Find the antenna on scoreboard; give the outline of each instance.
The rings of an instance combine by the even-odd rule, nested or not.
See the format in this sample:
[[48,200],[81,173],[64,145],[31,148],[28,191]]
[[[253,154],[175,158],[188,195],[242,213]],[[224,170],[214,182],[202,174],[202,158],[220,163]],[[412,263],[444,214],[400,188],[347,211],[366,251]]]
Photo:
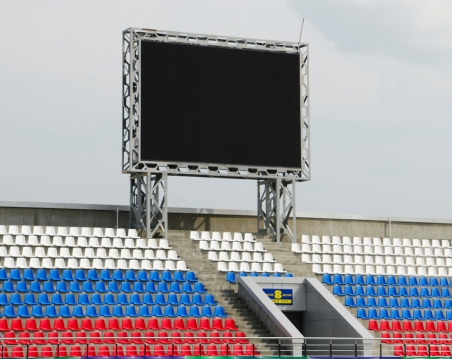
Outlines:
[[304,19],[303,17],[302,21],[300,33],[298,44],[298,52],[300,52],[300,49],[301,39],[304,23]]

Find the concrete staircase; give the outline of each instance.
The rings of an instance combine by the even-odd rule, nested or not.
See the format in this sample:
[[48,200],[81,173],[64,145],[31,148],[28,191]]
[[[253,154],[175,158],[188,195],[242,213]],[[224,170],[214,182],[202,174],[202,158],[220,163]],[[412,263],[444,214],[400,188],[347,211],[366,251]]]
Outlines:
[[[271,337],[273,336],[259,318],[247,305],[237,293],[237,284],[231,284],[225,281],[225,274],[218,271],[216,262],[212,262],[207,259],[207,252],[199,249],[199,242],[190,240],[189,235],[190,231],[170,231],[168,240],[172,249],[176,250],[180,258],[186,262],[188,268],[196,273],[197,278],[204,284],[206,290],[214,296],[219,305],[223,306],[228,315],[234,319],[240,331],[243,331],[248,337]],[[255,344],[258,351],[263,355],[276,355],[275,347],[275,343],[264,339],[254,339],[250,342]]]

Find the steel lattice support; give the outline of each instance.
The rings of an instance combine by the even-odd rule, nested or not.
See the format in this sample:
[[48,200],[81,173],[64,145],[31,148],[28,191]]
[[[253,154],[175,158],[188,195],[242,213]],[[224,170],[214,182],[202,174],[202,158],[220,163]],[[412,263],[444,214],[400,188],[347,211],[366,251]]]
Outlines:
[[[281,235],[287,235],[292,242],[296,242],[296,223],[295,190],[295,180],[289,181],[284,181],[279,178],[275,180],[263,180],[257,182],[258,196],[258,215],[257,219],[258,231],[261,233],[272,233],[276,242],[281,242]],[[290,226],[289,221],[292,217],[292,222]]]
[[168,185],[167,174],[163,173],[149,173],[141,175],[132,175],[130,179],[131,181],[131,194],[130,198],[131,202],[130,222],[132,228],[142,229],[146,234],[146,238],[152,238],[159,230],[166,239],[168,232],[168,218],[167,201]]

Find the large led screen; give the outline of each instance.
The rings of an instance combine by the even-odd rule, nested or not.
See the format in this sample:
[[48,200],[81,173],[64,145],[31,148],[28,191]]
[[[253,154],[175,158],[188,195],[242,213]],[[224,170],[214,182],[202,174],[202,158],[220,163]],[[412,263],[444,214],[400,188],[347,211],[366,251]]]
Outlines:
[[141,161],[148,162],[214,164],[235,166],[301,168],[300,77],[299,55],[295,53],[243,49],[150,41],[141,41]]

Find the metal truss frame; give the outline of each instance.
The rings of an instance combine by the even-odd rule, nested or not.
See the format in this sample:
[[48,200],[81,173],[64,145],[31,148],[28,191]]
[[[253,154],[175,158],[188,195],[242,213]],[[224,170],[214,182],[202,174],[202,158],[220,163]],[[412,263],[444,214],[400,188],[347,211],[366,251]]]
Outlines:
[[131,227],[144,231],[147,238],[152,238],[158,231],[162,236],[166,238],[168,234],[168,210],[167,206],[168,180],[166,173],[148,173],[131,175],[130,180],[131,187],[130,188],[130,205],[131,209],[130,214],[130,219]]
[[[258,198],[258,213],[257,220],[258,232],[263,233],[272,233],[276,242],[280,242],[282,235],[287,235],[291,242],[295,242],[297,234],[296,229],[296,215],[295,180],[289,181],[285,181],[280,178],[273,180],[261,180],[257,182]],[[293,224],[288,223],[291,218]]]
[[[129,28],[123,32],[123,111],[122,142],[122,173],[166,173],[172,175],[180,175],[252,179],[278,179],[301,181],[307,181],[311,179],[310,138],[309,93],[309,45],[304,43],[270,41],[218,36],[134,28]],[[141,112],[140,99],[141,90],[140,75],[141,68],[140,57],[140,45],[142,40],[151,41],[189,43],[194,45],[228,47],[269,51],[298,53],[300,61],[301,117],[301,143],[302,161],[300,168],[232,166],[221,164],[146,162],[140,160],[140,116]]]

